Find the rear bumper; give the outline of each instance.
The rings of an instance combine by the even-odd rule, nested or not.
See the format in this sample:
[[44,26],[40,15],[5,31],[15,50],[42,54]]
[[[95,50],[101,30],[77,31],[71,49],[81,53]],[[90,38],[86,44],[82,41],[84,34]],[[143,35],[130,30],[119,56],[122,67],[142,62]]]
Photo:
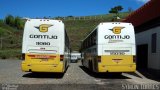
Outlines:
[[135,72],[136,70],[136,65],[135,64],[125,65],[104,65],[98,64],[98,72]]
[[26,63],[24,60],[21,65],[21,67],[22,71],[27,72],[52,72],[63,73],[64,72],[63,63],[55,64],[34,64]]

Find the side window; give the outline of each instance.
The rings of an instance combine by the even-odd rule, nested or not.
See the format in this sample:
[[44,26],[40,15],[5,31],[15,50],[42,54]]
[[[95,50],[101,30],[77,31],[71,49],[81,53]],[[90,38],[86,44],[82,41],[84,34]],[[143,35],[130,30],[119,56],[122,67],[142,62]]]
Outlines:
[[96,44],[97,32],[97,30],[95,30],[94,35],[94,44]]

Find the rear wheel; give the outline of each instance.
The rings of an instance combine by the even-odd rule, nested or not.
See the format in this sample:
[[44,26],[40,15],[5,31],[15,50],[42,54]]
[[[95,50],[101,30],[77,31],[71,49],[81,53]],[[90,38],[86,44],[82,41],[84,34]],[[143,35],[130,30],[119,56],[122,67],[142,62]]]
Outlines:
[[93,68],[92,61],[89,61],[89,68],[93,73]]
[[83,58],[81,61],[81,62],[84,67],[83,60]]

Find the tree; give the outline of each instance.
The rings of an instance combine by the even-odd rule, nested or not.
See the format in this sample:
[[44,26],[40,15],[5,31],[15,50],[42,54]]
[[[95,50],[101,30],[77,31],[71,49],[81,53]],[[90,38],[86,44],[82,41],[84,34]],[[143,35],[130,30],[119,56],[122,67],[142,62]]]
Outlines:
[[5,22],[6,24],[10,26],[15,27],[20,30],[22,30],[24,28],[24,24],[23,20],[19,17],[18,16],[16,17],[11,16],[13,15],[8,15],[7,17],[6,15]]
[[71,15],[66,17],[71,17],[69,18],[73,17],[75,17]]
[[44,19],[48,19],[45,15],[43,18]]
[[24,29],[24,23],[22,21],[21,24],[19,28],[20,30]]
[[111,13],[116,13],[117,15],[118,11],[114,8],[110,8],[112,9],[108,12]]
[[5,23],[11,26],[14,26],[14,20],[15,20],[13,16],[12,15],[8,15],[5,19]]
[[114,8],[118,11],[118,12],[124,9],[123,8],[122,6],[118,6]]
[[16,28],[17,26],[17,29],[21,29],[21,21],[20,17],[16,16],[18,17],[15,17],[15,24],[14,24]]
[[120,6],[115,6],[114,8],[110,8],[112,9],[108,12],[111,13],[115,13],[117,17],[119,16],[119,12],[124,9],[123,8],[123,7],[119,5]]

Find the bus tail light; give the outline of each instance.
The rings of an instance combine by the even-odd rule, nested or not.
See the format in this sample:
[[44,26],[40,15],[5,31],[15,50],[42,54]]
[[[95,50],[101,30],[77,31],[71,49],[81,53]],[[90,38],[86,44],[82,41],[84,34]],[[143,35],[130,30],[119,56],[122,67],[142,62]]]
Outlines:
[[56,58],[56,56],[50,55],[29,55],[27,56],[33,59],[52,59]]
[[28,55],[29,57],[34,58],[36,56],[34,55]]
[[97,58],[99,64],[101,61],[101,56],[99,56]]
[[136,56],[133,56],[133,63],[136,63]]
[[25,54],[23,52],[22,56],[22,60],[25,60]]
[[56,56],[49,56],[49,58],[56,58]]
[[64,55],[60,55],[60,61],[63,61],[64,59]]

